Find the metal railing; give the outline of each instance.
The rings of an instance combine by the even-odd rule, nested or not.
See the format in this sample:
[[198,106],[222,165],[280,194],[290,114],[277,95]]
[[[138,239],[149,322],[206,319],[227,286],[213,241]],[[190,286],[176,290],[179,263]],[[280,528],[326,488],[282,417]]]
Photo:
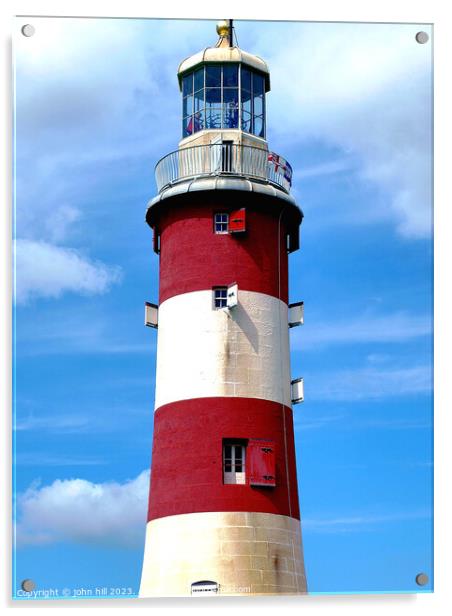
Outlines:
[[196,146],[185,148],[172,152],[164,157],[156,164],[155,171],[157,187],[159,192],[165,188],[179,181],[192,178],[210,176],[236,176],[267,181],[281,188],[288,193],[290,189],[292,176],[292,170],[289,164],[282,157],[266,150],[250,146],[222,143]]

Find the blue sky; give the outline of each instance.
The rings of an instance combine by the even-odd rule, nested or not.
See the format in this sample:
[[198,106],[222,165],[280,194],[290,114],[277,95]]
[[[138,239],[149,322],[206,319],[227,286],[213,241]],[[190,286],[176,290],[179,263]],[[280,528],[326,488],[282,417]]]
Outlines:
[[[39,588],[123,587],[138,591],[143,546],[151,446],[156,335],[143,326],[143,302],[157,300],[158,261],[152,250],[152,232],[144,223],[146,204],[156,191],[152,168],[159,158],[176,148],[180,137],[180,98],[175,71],[181,59],[216,42],[214,21],[34,19],[35,36],[15,38],[16,116],[15,470],[17,509],[16,589],[24,577],[36,580]],[[268,96],[267,133],[270,148],[289,160],[294,170],[293,192],[304,212],[300,250],[290,256],[290,301],[305,300],[305,326],[291,331],[292,375],[305,378],[305,402],[294,409],[300,496],[308,587],[313,592],[416,591],[415,575],[423,570],[432,578],[432,465],[433,447],[432,341],[431,44],[418,45],[413,38],[420,26],[396,25],[236,22],[239,46],[264,58],[270,66],[272,90]]]

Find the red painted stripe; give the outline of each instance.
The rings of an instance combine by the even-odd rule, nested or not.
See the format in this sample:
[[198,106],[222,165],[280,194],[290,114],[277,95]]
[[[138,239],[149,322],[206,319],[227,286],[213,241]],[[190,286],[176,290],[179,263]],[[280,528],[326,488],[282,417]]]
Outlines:
[[[243,511],[272,513],[290,516],[299,519],[299,512],[292,410],[278,403],[259,399],[223,397],[193,399],[173,403],[160,407],[155,414],[155,420],[148,519],[187,513],[213,511]],[[223,485],[222,450],[222,438],[273,440],[274,444],[276,465],[276,487],[249,485],[249,468],[247,485]],[[284,439],[284,423],[286,432]]]
[[[279,225],[280,207],[266,208],[247,207],[246,199],[242,202],[231,199],[222,204],[220,199],[201,202],[199,197],[197,203],[183,202],[183,207],[174,205],[166,210],[162,208],[158,225],[160,236],[160,303],[173,296],[189,292],[210,289],[214,286],[225,286],[236,281],[240,289],[268,294],[288,302],[288,256],[286,248],[286,224]],[[246,208],[246,232],[227,235],[215,234],[213,228],[213,217],[215,212],[228,212],[240,205]],[[278,227],[280,231],[280,241],[278,250]]]

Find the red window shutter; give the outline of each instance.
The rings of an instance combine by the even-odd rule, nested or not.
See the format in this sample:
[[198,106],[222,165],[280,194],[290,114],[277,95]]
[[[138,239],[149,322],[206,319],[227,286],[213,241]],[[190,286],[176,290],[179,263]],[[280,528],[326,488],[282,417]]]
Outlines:
[[160,236],[157,227],[153,227],[153,249],[155,253],[159,254],[160,250]]
[[248,443],[247,452],[247,456],[249,467],[250,485],[259,486],[276,486],[276,480],[275,450],[274,441],[254,439],[250,439]]
[[246,231],[246,212],[245,208],[240,208],[242,209],[236,210],[231,212],[229,216],[229,233],[235,233],[242,232]]

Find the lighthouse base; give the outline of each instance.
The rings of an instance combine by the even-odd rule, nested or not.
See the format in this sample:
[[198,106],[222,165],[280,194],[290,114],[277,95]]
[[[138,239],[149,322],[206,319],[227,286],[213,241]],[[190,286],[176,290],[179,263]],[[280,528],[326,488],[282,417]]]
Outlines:
[[199,582],[210,582],[206,587],[220,595],[303,594],[307,591],[302,552],[300,521],[292,517],[275,514],[251,512],[202,512],[169,516],[150,520],[147,525],[146,543],[139,597],[166,596],[187,596],[195,594],[194,589],[199,588]]

